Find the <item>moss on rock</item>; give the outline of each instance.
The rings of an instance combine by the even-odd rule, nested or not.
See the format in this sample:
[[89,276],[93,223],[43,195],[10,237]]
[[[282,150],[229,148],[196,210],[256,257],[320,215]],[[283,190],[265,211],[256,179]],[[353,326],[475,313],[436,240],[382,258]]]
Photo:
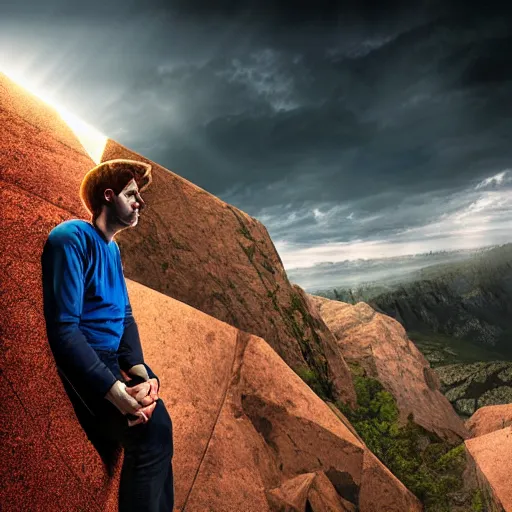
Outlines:
[[460,510],[455,502],[455,494],[458,502],[462,493],[469,509],[472,496],[462,489],[463,483],[462,475],[466,466],[465,446],[463,442],[454,447],[431,432],[414,423],[414,418],[411,413],[405,425],[399,424],[399,413],[395,398],[385,390],[378,380],[368,377],[360,366],[352,363],[350,367],[353,374],[355,388],[357,396],[357,408],[352,409],[345,404],[337,402],[337,406],[348,419],[369,448],[392,472],[402,483],[422,501],[426,511],[443,511]]

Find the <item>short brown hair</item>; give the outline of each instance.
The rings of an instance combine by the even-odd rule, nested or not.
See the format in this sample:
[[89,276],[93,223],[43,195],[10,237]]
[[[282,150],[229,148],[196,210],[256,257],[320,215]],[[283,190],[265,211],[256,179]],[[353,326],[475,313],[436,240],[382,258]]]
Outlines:
[[152,166],[144,162],[125,159],[116,159],[103,162],[94,167],[87,173],[82,181],[80,188],[80,199],[93,218],[94,221],[101,212],[102,205],[104,204],[104,190],[110,188],[117,196],[133,178],[135,179],[140,193],[148,187],[152,180],[151,172]]

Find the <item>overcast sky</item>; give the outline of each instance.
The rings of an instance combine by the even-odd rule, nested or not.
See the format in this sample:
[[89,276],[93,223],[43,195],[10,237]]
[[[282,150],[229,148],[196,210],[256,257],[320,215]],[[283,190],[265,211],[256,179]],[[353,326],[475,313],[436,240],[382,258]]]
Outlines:
[[264,222],[288,270],[323,262],[482,246],[512,241],[512,16],[492,0],[470,8],[463,2],[355,1],[339,3],[323,0],[308,3],[276,1],[92,1],[75,4],[62,0],[0,4],[0,69],[20,74],[103,133],[166,167]]

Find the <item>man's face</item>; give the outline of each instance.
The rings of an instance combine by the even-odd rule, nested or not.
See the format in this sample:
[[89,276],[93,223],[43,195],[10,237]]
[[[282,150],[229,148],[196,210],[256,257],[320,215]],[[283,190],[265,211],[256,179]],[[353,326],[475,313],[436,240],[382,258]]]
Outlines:
[[136,182],[132,179],[125,187],[118,196],[114,196],[113,201],[116,212],[116,220],[123,225],[133,227],[137,225],[140,211],[144,206],[144,202],[140,196]]

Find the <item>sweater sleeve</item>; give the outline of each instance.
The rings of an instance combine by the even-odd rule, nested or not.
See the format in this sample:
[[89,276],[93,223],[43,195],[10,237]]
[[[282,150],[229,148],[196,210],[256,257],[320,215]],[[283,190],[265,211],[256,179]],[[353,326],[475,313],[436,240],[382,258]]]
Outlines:
[[137,325],[132,313],[131,304],[128,301],[126,308],[126,314],[124,322],[124,330],[118,350],[118,357],[120,368],[127,372],[131,367],[140,364],[144,365],[148,373],[149,377],[157,379],[159,386],[160,382],[158,378],[151,369],[144,361],[143,353]]
[[83,306],[84,292],[85,251],[77,233],[70,232],[50,234],[43,250],[42,259],[44,307],[49,342],[58,367],[70,380],[86,386],[95,395],[103,398],[117,378],[100,359],[79,328],[79,323]]

